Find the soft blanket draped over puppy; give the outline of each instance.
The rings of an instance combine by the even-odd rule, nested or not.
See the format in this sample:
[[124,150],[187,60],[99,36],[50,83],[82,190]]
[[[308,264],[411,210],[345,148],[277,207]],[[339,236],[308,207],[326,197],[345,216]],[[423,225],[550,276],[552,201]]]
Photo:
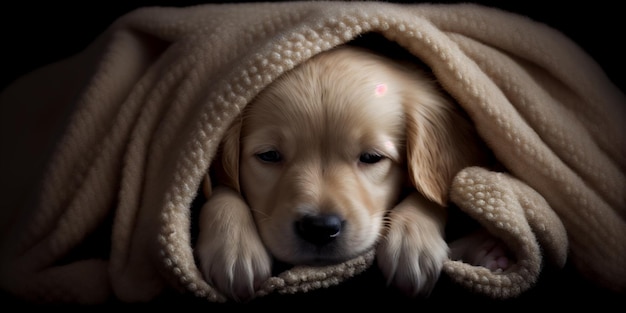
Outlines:
[[[597,286],[619,292],[626,291],[626,203],[625,96],[581,49],[557,31],[530,19],[494,9],[468,4],[447,5],[338,2],[285,2],[281,3],[211,4],[184,8],[152,7],[135,10],[119,18],[83,52],[19,78],[0,95],[4,149],[0,260],[1,288],[26,299],[99,303],[114,297],[123,301],[151,301],[171,287],[217,303],[226,299],[203,279],[195,263],[192,240],[193,218],[190,208],[227,127],[256,94],[283,73],[316,54],[373,32],[401,46],[429,66],[443,87],[470,116],[478,132],[507,172],[496,172],[482,168],[467,168],[458,173],[450,189],[450,201],[501,239],[511,249],[517,262],[504,272],[494,272],[456,260],[446,261],[443,275],[477,293],[496,298],[515,297],[532,287],[546,263],[561,267],[567,261]],[[345,263],[322,267],[293,267],[271,277],[259,288],[258,297],[275,293],[299,293],[340,284],[369,268],[376,258],[373,250]]]

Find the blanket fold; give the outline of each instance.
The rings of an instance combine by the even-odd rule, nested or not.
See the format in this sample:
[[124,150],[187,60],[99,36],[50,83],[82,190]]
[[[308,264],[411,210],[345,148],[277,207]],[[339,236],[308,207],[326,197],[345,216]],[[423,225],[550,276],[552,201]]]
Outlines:
[[[508,271],[494,272],[455,260],[445,262],[444,274],[471,291],[495,298],[512,298],[533,287],[546,263],[559,267],[570,261],[589,280],[607,290],[626,293],[626,125],[626,98],[586,53],[559,32],[527,18],[492,8],[469,4],[398,4],[379,2],[284,2],[276,3],[208,4],[182,8],[152,7],[138,9],[119,18],[83,52],[19,78],[0,94],[3,146],[10,148],[3,164],[3,189],[7,191],[0,218],[0,288],[24,299],[60,302],[100,303],[114,298],[130,302],[152,300],[171,288],[219,303],[227,299],[203,279],[193,257],[194,220],[191,208],[226,128],[258,92],[285,72],[319,53],[373,32],[400,46],[429,66],[442,86],[470,116],[479,134],[508,172],[500,173],[481,168],[467,168],[458,173],[450,190],[452,202],[508,245],[517,261]],[[267,280],[256,294],[260,297],[274,293],[299,293],[337,285],[365,271],[376,261],[373,250],[352,260],[328,267],[293,267]]]

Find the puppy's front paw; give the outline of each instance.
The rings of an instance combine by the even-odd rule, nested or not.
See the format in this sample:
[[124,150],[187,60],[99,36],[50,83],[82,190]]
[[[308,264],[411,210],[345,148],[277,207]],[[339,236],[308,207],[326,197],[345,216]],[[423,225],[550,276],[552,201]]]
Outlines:
[[[445,209],[428,203],[424,208],[413,200],[409,201],[406,200],[390,212],[387,232],[377,249],[377,258],[378,265],[389,284],[395,287],[408,296],[429,295],[438,280],[444,262],[448,256],[448,247],[442,235],[442,228],[445,221],[445,216],[438,216],[436,212]],[[431,212],[427,210],[436,210]]]
[[231,299],[238,301],[245,301],[252,298],[260,284],[270,277],[272,261],[257,232],[250,210],[238,194],[230,190],[216,189],[212,196],[203,207],[200,217],[200,229],[198,241],[195,250],[205,280]]
[[450,245],[451,254],[450,258],[454,260],[459,260],[477,266],[481,266],[493,271],[502,271],[508,269],[514,261],[504,243],[495,237],[491,235],[484,229],[480,229],[460,239],[453,241]]

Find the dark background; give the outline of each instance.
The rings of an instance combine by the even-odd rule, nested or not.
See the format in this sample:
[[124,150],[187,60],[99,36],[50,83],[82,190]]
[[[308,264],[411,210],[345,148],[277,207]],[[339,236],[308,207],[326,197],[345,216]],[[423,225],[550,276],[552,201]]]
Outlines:
[[[81,51],[116,18],[136,8],[143,6],[184,6],[198,4],[204,1],[107,1],[40,1],[6,2],[0,5],[0,89],[22,74]],[[294,304],[301,309],[316,307],[332,308],[337,305],[353,308],[373,304],[396,309],[401,308],[409,310],[452,308],[462,310],[518,309],[527,305],[532,308],[550,307],[561,308],[584,308],[589,305],[601,310],[617,303],[626,304],[626,296],[612,294],[588,284],[568,265],[564,271],[547,271],[541,276],[537,286],[518,298],[502,301],[481,298],[462,289],[443,278],[429,299],[408,300],[384,288],[384,283],[377,272],[371,270],[337,287],[293,296],[268,296],[252,303],[274,308]],[[619,88],[626,90],[626,76],[624,62],[626,55],[626,18],[618,6],[618,2],[586,1],[551,2],[547,1],[473,1],[521,14],[556,28],[575,41],[595,59]],[[183,296],[173,296],[156,301],[150,305],[155,308],[171,305],[201,305],[206,309],[237,308],[233,305],[219,306],[196,299]],[[18,301],[0,293],[0,303],[29,304]],[[106,308],[116,308],[126,304],[114,303]],[[451,3],[456,1],[430,1]]]

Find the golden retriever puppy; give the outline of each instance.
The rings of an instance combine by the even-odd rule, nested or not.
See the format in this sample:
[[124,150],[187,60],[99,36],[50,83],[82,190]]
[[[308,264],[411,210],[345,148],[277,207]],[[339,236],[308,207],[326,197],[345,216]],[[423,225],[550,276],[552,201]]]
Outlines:
[[346,45],[318,55],[278,78],[252,101],[225,135],[214,175],[217,179],[206,184],[207,202],[200,213],[199,236],[195,251],[202,272],[207,281],[230,298],[241,301],[252,298],[257,287],[271,275],[274,260],[289,264],[323,265],[343,262],[376,247],[377,264],[391,285],[411,296],[429,294],[438,279],[443,262],[448,258],[449,249],[444,237],[446,217],[447,192],[453,177],[461,168],[481,162],[482,156],[471,125],[450,100],[441,93],[432,78],[417,67],[399,63],[364,49]]

